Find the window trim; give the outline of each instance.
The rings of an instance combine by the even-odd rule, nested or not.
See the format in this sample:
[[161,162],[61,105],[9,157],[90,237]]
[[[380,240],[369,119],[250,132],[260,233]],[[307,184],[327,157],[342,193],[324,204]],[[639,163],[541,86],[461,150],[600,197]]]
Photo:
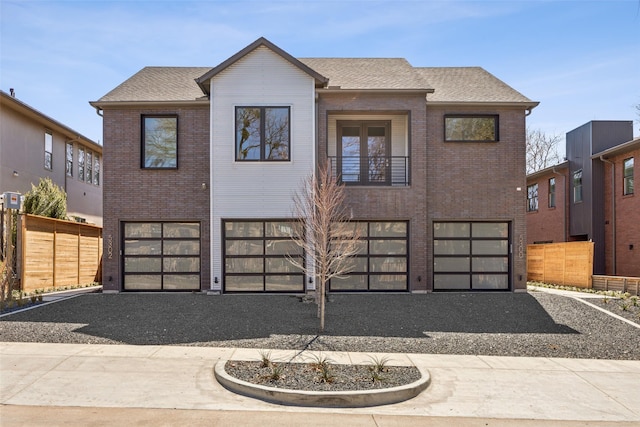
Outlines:
[[94,152],[93,156],[94,158],[93,179],[93,184],[97,186],[100,186],[100,156],[99,154]]
[[[579,170],[574,171],[572,175],[573,202],[574,204],[577,203],[582,203],[583,199],[583,195],[582,190],[583,185],[582,181],[583,177],[583,170],[581,169],[577,169]],[[580,182],[579,186],[576,183],[577,176],[579,173],[579,182]],[[578,201],[576,197],[577,193],[579,187],[579,192],[580,197]]]
[[[140,168],[147,170],[177,170],[179,167],[179,119],[178,114],[141,114],[141,124],[140,155]],[[145,135],[146,127],[145,123],[147,118],[151,119],[168,118],[175,118],[175,166],[146,166],[146,146]]]
[[[443,136],[444,142],[472,142],[470,143],[478,142],[485,143],[496,142],[500,142],[499,129],[499,114],[445,114],[443,120]],[[447,136],[447,119],[464,119],[467,118],[494,118],[494,139],[449,139]]]
[[[292,158],[291,113],[291,105],[236,105],[234,108],[234,158],[236,162],[250,162],[291,162]],[[265,135],[265,123],[263,119],[267,109],[287,109],[287,133],[288,137],[287,144],[287,159],[267,159],[265,156],[266,152]],[[239,109],[260,109],[260,127],[259,131],[260,135],[260,159],[246,159],[240,158],[238,150],[238,113]]]
[[549,186],[548,191],[548,207],[551,208],[555,208],[556,206],[556,177],[551,177],[553,178],[549,178],[548,183]]
[[[538,182],[527,186],[527,212],[537,212],[539,209],[539,187]],[[535,192],[535,194],[532,193]]]
[[[45,170],[53,171],[53,133],[49,130],[45,130],[44,135],[44,161],[43,165]],[[47,147],[48,144],[51,147]]]
[[[634,157],[630,157],[623,160],[623,166],[622,170],[623,180],[623,196],[630,196],[634,194],[634,172],[635,164]],[[627,169],[626,165],[631,160],[631,167]],[[631,186],[631,191],[628,191],[629,186],[626,184],[631,183],[630,188]],[[628,175],[627,172],[628,169],[631,171]]]
[[[336,120],[336,151],[337,167],[336,172],[339,177],[339,182],[349,186],[392,186],[392,133],[392,120]],[[369,177],[371,170],[367,160],[368,156],[363,155],[363,148],[367,147],[366,134],[366,130],[370,127],[384,127],[386,141],[385,152],[383,157],[388,164],[384,169],[385,173],[385,181],[371,181]],[[359,127],[361,132],[360,137],[360,156],[359,169],[361,180],[346,181],[342,179],[343,171],[343,145],[342,141],[343,131],[344,127]]]
[[73,143],[71,142],[66,142],[65,147],[65,170],[66,176],[71,177],[73,177]]
[[86,150],[84,147],[80,146],[79,148],[78,146],[78,180],[82,182],[86,181],[85,180],[85,174]]

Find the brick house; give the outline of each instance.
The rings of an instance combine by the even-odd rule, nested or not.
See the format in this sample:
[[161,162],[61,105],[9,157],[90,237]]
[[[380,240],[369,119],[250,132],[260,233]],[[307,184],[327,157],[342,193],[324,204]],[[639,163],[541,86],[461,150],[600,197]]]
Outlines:
[[197,290],[228,293],[257,292],[302,293],[313,289],[314,283],[286,259],[287,255],[302,258],[289,241],[293,195],[304,177],[313,172],[319,163],[328,162],[346,188],[347,203],[362,231],[363,249],[355,261],[357,268],[345,279],[330,283],[330,291],[393,291],[488,290],[517,291],[526,290],[524,181],[525,177],[525,118],[536,104],[479,67],[421,68],[399,58],[295,58],[262,37],[216,67],[146,67],[92,104],[104,117],[104,147],[105,189],[103,283],[104,291],[154,290]]
[[0,90],[0,193],[9,192],[24,194],[32,189],[31,185],[38,185],[40,178],[49,178],[67,193],[67,213],[70,218],[102,226],[103,179],[102,168],[102,146],[49,116],[24,103],[15,96],[15,92],[11,90],[10,94]]
[[640,199],[634,195],[634,159],[640,156],[640,138],[633,139],[632,121],[592,121],[567,133],[567,161],[531,174],[527,176],[527,244],[588,240],[594,241],[594,274],[640,276],[640,253],[638,249],[640,238]]

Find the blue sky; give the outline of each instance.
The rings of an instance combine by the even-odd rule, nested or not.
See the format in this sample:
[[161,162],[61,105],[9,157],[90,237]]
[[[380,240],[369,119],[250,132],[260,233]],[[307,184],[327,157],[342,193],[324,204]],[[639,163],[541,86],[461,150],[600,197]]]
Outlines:
[[634,135],[640,134],[636,106],[640,104],[640,0],[574,1],[515,0],[505,1],[449,1],[297,0],[105,1],[75,0],[60,1],[0,0],[0,89],[7,92],[13,87],[19,99],[92,139],[102,142],[102,121],[88,102],[99,98],[145,66],[215,66],[263,35],[295,57],[405,57],[413,66],[481,66],[531,99],[540,102],[526,122],[530,128],[561,135],[591,120],[634,120]]

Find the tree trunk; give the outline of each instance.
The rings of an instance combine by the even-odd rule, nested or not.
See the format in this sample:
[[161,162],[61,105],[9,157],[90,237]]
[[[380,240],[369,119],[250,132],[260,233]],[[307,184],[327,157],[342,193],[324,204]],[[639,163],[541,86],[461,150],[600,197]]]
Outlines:
[[320,333],[324,332],[325,322],[325,296],[324,298],[325,292],[325,281],[321,281],[320,287],[321,289],[319,301],[320,319]]

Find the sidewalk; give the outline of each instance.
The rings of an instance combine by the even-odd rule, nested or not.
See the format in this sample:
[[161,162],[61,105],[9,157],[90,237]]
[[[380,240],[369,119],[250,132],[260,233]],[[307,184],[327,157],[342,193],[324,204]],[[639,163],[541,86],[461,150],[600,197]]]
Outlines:
[[[0,343],[0,409],[2,426],[30,425],[261,425],[357,425],[367,426],[460,425],[464,426],[549,425],[617,425],[640,425],[640,361],[585,360],[576,359],[410,354],[387,354],[395,364],[415,364],[430,370],[432,383],[423,393],[411,400],[387,406],[350,409],[313,408],[280,406],[234,394],[221,387],[213,377],[213,366],[220,358],[256,360],[260,357],[258,350],[248,349],[166,346]],[[332,360],[356,363],[368,359],[363,353],[326,353]],[[272,358],[284,358],[294,352],[272,351]]]

